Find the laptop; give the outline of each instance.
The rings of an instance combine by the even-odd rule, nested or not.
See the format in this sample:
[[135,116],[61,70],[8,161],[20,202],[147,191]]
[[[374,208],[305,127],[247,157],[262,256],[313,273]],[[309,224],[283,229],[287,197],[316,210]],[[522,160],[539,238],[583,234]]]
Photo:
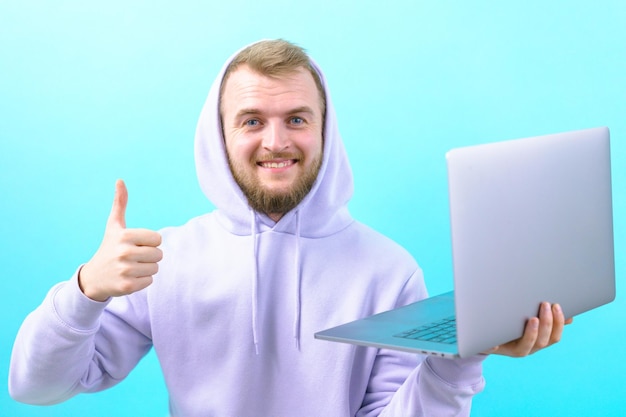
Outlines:
[[319,339],[433,355],[446,358],[468,357],[521,337],[528,318],[537,316],[540,302],[560,303],[567,319],[610,302],[615,299],[615,275],[609,130],[605,127],[562,133],[452,149],[446,156],[447,161],[454,291],[316,333],[315,337]]

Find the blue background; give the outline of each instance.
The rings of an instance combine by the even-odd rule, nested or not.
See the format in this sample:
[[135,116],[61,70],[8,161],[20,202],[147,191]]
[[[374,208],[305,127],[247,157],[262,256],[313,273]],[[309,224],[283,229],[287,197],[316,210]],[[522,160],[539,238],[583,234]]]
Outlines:
[[129,189],[128,226],[158,228],[181,223],[212,208],[197,186],[193,157],[193,138],[197,118],[211,83],[224,60],[240,46],[262,38],[282,37],[304,46],[326,71],[355,175],[355,196],[350,206],[354,216],[400,242],[411,251],[423,267],[431,294],[452,289],[444,154],[450,147],[605,125],[611,127],[612,141],[615,240],[618,295],[616,302],[578,317],[560,344],[527,359],[492,357],[485,362],[486,390],[474,399],[473,416],[622,416],[626,413],[624,297],[626,214],[626,3],[621,0],[573,1],[334,1],[308,2],[233,0],[221,2],[197,1],[111,0],[107,2],[8,0],[0,2],[0,295],[0,416],[166,416],[167,395],[154,354],[150,354],[127,380],[107,392],[79,396],[56,407],[30,407],[10,400],[6,387],[10,350],[19,325],[55,282],[67,279],[98,248],[117,178],[125,178]]

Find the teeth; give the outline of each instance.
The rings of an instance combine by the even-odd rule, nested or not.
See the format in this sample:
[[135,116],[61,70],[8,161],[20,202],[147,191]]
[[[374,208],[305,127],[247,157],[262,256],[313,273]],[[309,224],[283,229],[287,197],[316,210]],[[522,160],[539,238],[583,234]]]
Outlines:
[[282,168],[287,166],[291,164],[291,162],[289,161],[285,161],[281,162],[272,162],[262,163],[263,167],[268,168]]

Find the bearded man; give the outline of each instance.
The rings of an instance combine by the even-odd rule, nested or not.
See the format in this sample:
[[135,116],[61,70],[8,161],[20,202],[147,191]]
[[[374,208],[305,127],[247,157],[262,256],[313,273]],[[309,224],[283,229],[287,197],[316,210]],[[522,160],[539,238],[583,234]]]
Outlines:
[[[347,207],[353,191],[352,176],[323,73],[301,48],[286,41],[261,41],[245,48],[227,61],[212,87],[198,122],[195,146],[197,172],[202,190],[217,209],[184,225],[156,231],[126,228],[125,216],[128,194],[124,183],[119,180],[102,244],[91,260],[81,266],[70,280],[54,286],[40,307],[25,320],[16,340],[10,372],[10,392],[17,400],[35,404],[54,404],[82,392],[103,390],[120,382],[152,347],[157,353],[170,397],[170,414],[177,417],[230,416],[234,417],[291,416],[308,417],[469,415],[472,397],[483,389],[482,362],[487,355],[451,360],[315,340],[314,332],[426,298],[422,272],[411,255],[397,244],[352,218]],[[499,353],[521,356],[558,341],[565,321],[560,310],[547,307],[528,327],[523,338],[499,349]]]

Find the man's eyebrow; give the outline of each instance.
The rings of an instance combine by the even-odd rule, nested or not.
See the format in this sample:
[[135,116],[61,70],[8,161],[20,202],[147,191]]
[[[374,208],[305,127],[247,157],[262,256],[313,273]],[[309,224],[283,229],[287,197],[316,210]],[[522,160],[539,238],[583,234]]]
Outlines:
[[302,106],[293,109],[288,112],[289,114],[304,113],[308,113],[313,114],[314,112],[312,108],[308,106]]
[[239,118],[244,116],[261,114],[262,113],[259,109],[253,108],[245,108],[239,110],[236,115],[236,118]]
[[[241,118],[246,116],[263,114],[263,110],[256,108],[243,108],[238,111],[235,118]],[[310,114],[314,114],[314,110],[308,106],[299,106],[301,107],[296,107],[286,112],[288,114],[300,114],[305,113]]]

